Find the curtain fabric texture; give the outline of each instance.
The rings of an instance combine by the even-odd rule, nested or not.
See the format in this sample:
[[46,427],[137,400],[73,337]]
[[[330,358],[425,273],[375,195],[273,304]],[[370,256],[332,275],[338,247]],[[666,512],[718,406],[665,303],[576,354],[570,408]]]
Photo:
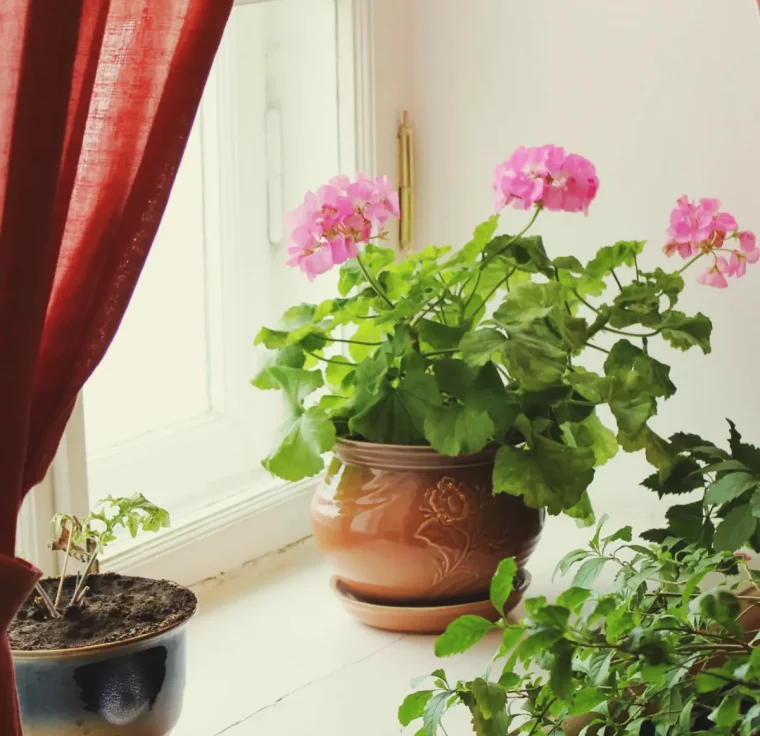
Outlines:
[[47,472],[81,387],[103,356],[121,321],[162,216],[233,0],[4,0],[0,4],[0,736],[20,736],[12,666],[5,633],[13,615],[35,584],[40,572],[15,557],[16,519],[24,496]]

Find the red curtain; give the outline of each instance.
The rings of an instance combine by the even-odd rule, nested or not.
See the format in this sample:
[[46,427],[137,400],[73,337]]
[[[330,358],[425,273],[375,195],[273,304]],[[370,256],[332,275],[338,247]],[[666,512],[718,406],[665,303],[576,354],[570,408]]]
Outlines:
[[39,571],[14,558],[17,514],[26,492],[45,476],[80,389],[102,357],[120,323],[158,227],[233,0],[1,0],[0,5],[0,736],[20,736],[13,673],[5,634],[9,621],[35,584]]

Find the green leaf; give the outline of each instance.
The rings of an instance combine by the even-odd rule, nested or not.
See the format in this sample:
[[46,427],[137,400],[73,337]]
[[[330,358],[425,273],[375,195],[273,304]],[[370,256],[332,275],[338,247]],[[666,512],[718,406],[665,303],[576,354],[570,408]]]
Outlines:
[[731,510],[716,528],[714,538],[715,549],[720,550],[735,551],[745,544],[755,530],[756,522],[749,504],[744,504]]
[[507,341],[506,337],[499,331],[489,328],[485,328],[464,335],[459,345],[460,350],[466,363],[471,366],[482,366],[491,361],[494,356],[500,353]]
[[592,413],[579,423],[564,423],[561,427],[566,443],[575,446],[591,448],[594,454],[596,466],[601,466],[616,455],[618,450],[618,444],[615,434],[603,425],[596,413]]
[[719,727],[728,728],[733,728],[737,723],[739,719],[739,714],[742,701],[742,696],[741,692],[734,690],[726,695],[722,700],[719,705],[710,715],[710,719],[714,721]]
[[591,590],[581,587],[570,587],[558,596],[557,601],[557,605],[568,609],[575,613],[577,613],[585,602],[592,594]]
[[304,412],[290,415],[283,423],[278,431],[275,450],[262,462],[263,466],[271,473],[286,480],[294,481],[315,475],[325,467],[321,454],[331,450],[335,443],[336,434],[334,426],[324,411],[316,407],[312,407]]
[[722,669],[710,669],[696,675],[695,686],[698,693],[707,693],[716,691],[725,687],[727,683],[727,678],[730,678],[730,673]]
[[425,736],[438,736],[438,732],[441,720],[446,710],[449,694],[446,692],[440,692],[432,696],[425,706],[423,717],[423,732]]
[[702,533],[705,519],[702,501],[698,501],[690,504],[674,506],[667,510],[666,517],[670,523],[669,528],[673,536],[682,538],[691,541],[699,540]]
[[517,286],[508,293],[504,301],[494,313],[493,318],[496,323],[505,326],[530,322],[548,316],[554,309],[561,297],[560,285],[555,282],[540,283],[532,282],[527,282]]
[[705,502],[709,504],[722,504],[737,498],[747,491],[758,485],[758,478],[745,472],[733,472],[724,475],[708,487],[705,496]]
[[593,711],[602,703],[607,700],[606,695],[600,690],[594,687],[586,687],[577,691],[574,695],[569,711],[569,715],[584,715]]
[[581,275],[585,273],[585,269],[579,260],[574,256],[563,256],[555,258],[552,263],[556,269],[562,269],[567,270],[573,273]]
[[[385,336],[385,331],[376,325],[374,320],[364,320],[360,326],[350,337],[351,340],[363,343],[378,343],[382,341]],[[352,343],[347,346],[349,354],[353,361],[359,364],[377,350],[377,346]]]
[[327,366],[325,370],[325,376],[329,384],[336,387],[340,387],[347,376],[358,367],[353,363],[342,356],[335,356]]
[[710,340],[712,329],[712,324],[709,318],[700,313],[693,317],[689,317],[681,312],[671,310],[663,322],[662,336],[675,348],[685,351],[695,346],[699,347],[705,354],[709,354],[711,350]]
[[555,578],[558,571],[563,577],[571,567],[578,562],[587,558],[590,554],[588,550],[584,549],[576,549],[566,554],[558,564],[551,579]]
[[419,336],[421,341],[436,350],[444,350],[457,347],[464,336],[468,333],[469,325],[466,323],[460,325],[454,326],[445,325],[428,319],[422,319],[419,324]]
[[423,717],[426,705],[433,695],[433,691],[428,690],[426,691],[418,691],[407,696],[398,710],[398,719],[402,726],[407,726],[413,721]]
[[424,443],[424,426],[426,418],[433,415],[443,401],[433,376],[419,372],[408,372],[395,388],[387,382],[374,398],[364,408],[349,419],[349,429],[368,440],[388,444],[400,444],[411,445]]
[[281,366],[295,368],[299,369],[303,367],[305,360],[305,355],[303,349],[300,345],[290,345],[270,355],[251,381],[252,385],[257,388],[263,390],[279,389],[279,384],[273,380],[269,373],[270,368],[276,366]]
[[483,449],[494,435],[495,426],[486,410],[480,410],[473,406],[452,403],[440,408],[424,420],[424,429],[425,437],[437,452],[443,455],[453,456],[465,453],[474,453]]
[[521,677],[517,673],[511,672],[503,672],[499,679],[498,683],[506,690],[509,691],[515,688],[519,685],[521,681]]
[[439,657],[444,657],[465,652],[477,644],[488,632],[498,628],[495,624],[479,616],[473,615],[465,615],[452,622],[443,634],[436,639],[435,646],[435,654]]
[[543,652],[554,645],[557,641],[563,637],[562,631],[558,629],[544,629],[536,632],[523,639],[517,649],[517,653],[523,662],[528,662],[534,658],[539,652]]
[[594,583],[601,572],[605,564],[605,558],[596,557],[587,560],[579,567],[573,579],[572,586],[582,588],[592,588]]
[[739,600],[731,593],[725,590],[719,590],[715,592],[708,592],[701,595],[697,600],[699,609],[703,616],[719,623],[733,633],[743,635],[743,631],[737,621],[741,608]]
[[609,398],[612,386],[612,379],[584,369],[579,366],[573,366],[572,370],[566,375],[565,380],[585,399],[590,402],[598,404],[607,402]]
[[649,418],[656,413],[656,404],[655,397],[670,397],[676,389],[669,377],[670,368],[645,354],[642,350],[626,340],[619,340],[613,347],[605,363],[605,372],[613,381],[609,404],[621,431],[629,435],[634,435],[642,429]]
[[502,356],[509,373],[514,378],[528,391],[538,391],[560,382],[568,367],[568,353],[563,349],[555,336],[545,327],[536,323],[520,328],[509,329],[509,338],[502,346]]
[[515,560],[510,557],[501,561],[493,578],[490,585],[490,600],[498,612],[504,613],[504,604],[512,593],[514,580],[518,569]]
[[281,366],[274,366],[269,369],[269,374],[272,379],[283,391],[286,401],[285,416],[277,434],[274,451],[263,461],[264,467],[272,473],[286,480],[294,481],[319,473],[324,466],[321,454],[332,449],[335,441],[335,430],[334,426],[324,411],[316,407],[305,410],[303,402],[306,397],[322,385],[322,377],[320,373]]
[[493,476],[494,492],[499,493],[503,492],[522,497],[527,505],[533,508],[547,508],[549,513],[556,514],[577,504],[581,499],[583,493],[593,480],[595,459],[593,451],[589,448],[571,447],[536,434],[530,441],[530,446],[525,448],[502,446],[497,452]]
[[574,505],[564,511],[566,515],[576,520],[578,526],[592,526],[596,520],[587,490],[581,494],[581,499]]
[[569,701],[572,697],[574,690],[572,675],[572,665],[573,647],[569,642],[563,639],[557,642],[553,649],[554,658],[550,671],[550,686],[555,695],[562,701]]
[[524,632],[522,628],[518,627],[508,627],[503,631],[502,644],[500,650],[500,656],[506,656],[522,638]]
[[504,710],[506,703],[506,692],[503,686],[495,683],[489,682],[481,678],[476,678],[471,684],[470,688],[480,709],[482,716],[487,720],[491,720]]
[[603,543],[608,544],[615,541],[622,540],[626,542],[632,542],[632,527],[629,525],[619,529],[611,535],[602,540]]
[[730,428],[730,447],[734,458],[741,462],[754,472],[760,474],[760,449],[754,446],[741,441],[741,436],[738,432],[734,423],[730,420],[728,420]]
[[647,241],[619,241],[613,245],[602,247],[591,262],[586,266],[586,275],[590,278],[600,278],[609,275],[613,270],[622,266],[634,266],[635,256],[641,253]]

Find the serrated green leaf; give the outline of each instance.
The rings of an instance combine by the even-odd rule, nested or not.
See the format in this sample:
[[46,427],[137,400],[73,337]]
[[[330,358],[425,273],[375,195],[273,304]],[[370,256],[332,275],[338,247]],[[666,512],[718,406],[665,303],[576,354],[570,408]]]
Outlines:
[[586,687],[577,691],[574,695],[569,711],[569,715],[584,715],[591,712],[603,702],[607,701],[607,696],[600,690],[594,687]]
[[558,571],[564,576],[571,567],[578,562],[589,557],[590,554],[588,550],[584,549],[577,549],[569,552],[562,558],[555,569],[552,577],[552,581],[556,575]]
[[484,618],[474,615],[465,615],[452,622],[443,634],[436,639],[435,646],[435,654],[439,657],[444,657],[465,652],[479,642],[488,632],[497,629],[496,625]]
[[398,710],[398,719],[402,726],[407,726],[413,721],[423,717],[426,705],[433,696],[434,692],[430,690],[425,691],[418,691],[407,696]]
[[572,586],[582,588],[592,588],[594,583],[601,572],[605,564],[605,558],[592,558],[585,561],[578,569],[573,579]]
[[503,686],[496,683],[489,682],[481,678],[477,678],[471,684],[470,689],[474,696],[483,717],[487,720],[491,720],[504,710],[506,702],[506,692]]
[[715,549],[731,551],[737,550],[747,542],[754,531],[757,523],[749,504],[744,504],[731,510],[715,529],[714,540]]
[[469,326],[467,323],[455,326],[451,326],[442,324],[429,319],[424,319],[420,321],[418,329],[420,340],[434,350],[444,350],[457,347],[462,339],[468,332]]
[[542,652],[554,645],[558,640],[562,638],[562,632],[557,629],[544,629],[530,635],[522,640],[517,649],[518,656],[525,662],[530,661],[537,653]]
[[742,701],[742,694],[738,691],[734,690],[723,697],[719,705],[710,715],[710,719],[714,721],[718,726],[725,728],[732,728],[737,724]]
[[572,666],[573,648],[569,641],[563,639],[557,642],[553,648],[553,653],[554,657],[550,670],[550,687],[558,699],[567,702],[573,697],[574,687],[572,673]]
[[432,696],[425,706],[423,716],[423,733],[427,736],[438,736],[438,732],[441,721],[447,707],[447,702],[449,695],[447,692],[440,692]]
[[504,613],[504,605],[511,594],[513,590],[514,580],[518,570],[515,560],[510,557],[501,561],[493,578],[490,585],[490,600],[498,612]]
[[574,587],[570,587],[559,595],[557,599],[557,605],[564,607],[577,614],[584,603],[593,594],[588,588]]
[[705,496],[705,502],[709,504],[722,504],[737,498],[749,490],[758,485],[758,477],[744,472],[732,472],[724,475],[708,487]]

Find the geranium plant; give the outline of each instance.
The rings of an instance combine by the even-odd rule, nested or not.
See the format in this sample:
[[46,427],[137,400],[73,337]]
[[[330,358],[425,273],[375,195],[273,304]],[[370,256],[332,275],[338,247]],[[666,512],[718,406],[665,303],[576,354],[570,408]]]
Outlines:
[[[311,279],[340,264],[339,296],[318,304],[299,304],[287,310],[278,328],[262,328],[255,341],[273,352],[252,383],[259,388],[283,390],[287,414],[265,468],[292,481],[318,473],[337,438],[353,438],[378,443],[431,446],[444,455],[458,455],[496,446],[493,491],[522,496],[527,505],[590,520],[592,511],[586,492],[596,468],[616,454],[619,446],[630,452],[645,449],[651,462],[665,472],[673,463],[671,447],[647,425],[660,402],[675,393],[668,366],[652,355],[655,339],[678,349],[710,351],[711,322],[704,314],[688,315],[677,309],[685,271],[698,263],[705,265],[700,282],[722,288],[730,277],[739,278],[760,255],[753,234],[742,231],[715,199],[679,199],[672,216],[664,253],[683,257],[686,263],[671,271],[641,261],[645,242],[627,239],[604,247],[585,265],[573,253],[548,252],[540,236],[528,233],[542,212],[587,212],[599,189],[594,165],[583,157],[549,144],[538,148],[520,148],[496,170],[493,186],[496,214],[475,228],[472,240],[459,249],[429,246],[398,261],[393,250],[382,245],[388,220],[398,215],[398,202],[386,179],[337,177],[315,192],[291,215],[290,265],[298,266]],[[528,222],[517,235],[497,234],[500,214],[507,206],[527,211]],[[582,368],[582,355],[590,350],[605,355],[602,372]],[[596,411],[608,405],[618,426],[606,427]]]
[[[494,623],[471,615],[456,620],[436,642],[436,654],[446,656],[466,651],[490,632],[499,632],[502,644],[484,673],[475,679],[455,682],[442,669],[423,679],[428,685],[407,697],[398,711],[402,725],[418,723],[417,736],[445,735],[444,715],[456,706],[469,708],[474,732],[480,736],[510,736],[518,734],[628,734],[632,736],[704,734],[751,736],[760,732],[760,649],[756,648],[757,630],[752,612],[760,603],[760,593],[743,559],[726,552],[716,553],[672,539],[662,546],[630,544],[632,533],[630,526],[602,538],[599,527],[588,550],[574,550],[558,565],[563,574],[575,567],[574,582],[550,604],[543,596],[526,601],[526,618],[517,624],[504,619]],[[510,560],[503,561],[491,587],[493,603],[501,608],[510,590],[517,565]],[[600,572],[609,566],[615,573],[609,592],[595,592],[590,588]]]

